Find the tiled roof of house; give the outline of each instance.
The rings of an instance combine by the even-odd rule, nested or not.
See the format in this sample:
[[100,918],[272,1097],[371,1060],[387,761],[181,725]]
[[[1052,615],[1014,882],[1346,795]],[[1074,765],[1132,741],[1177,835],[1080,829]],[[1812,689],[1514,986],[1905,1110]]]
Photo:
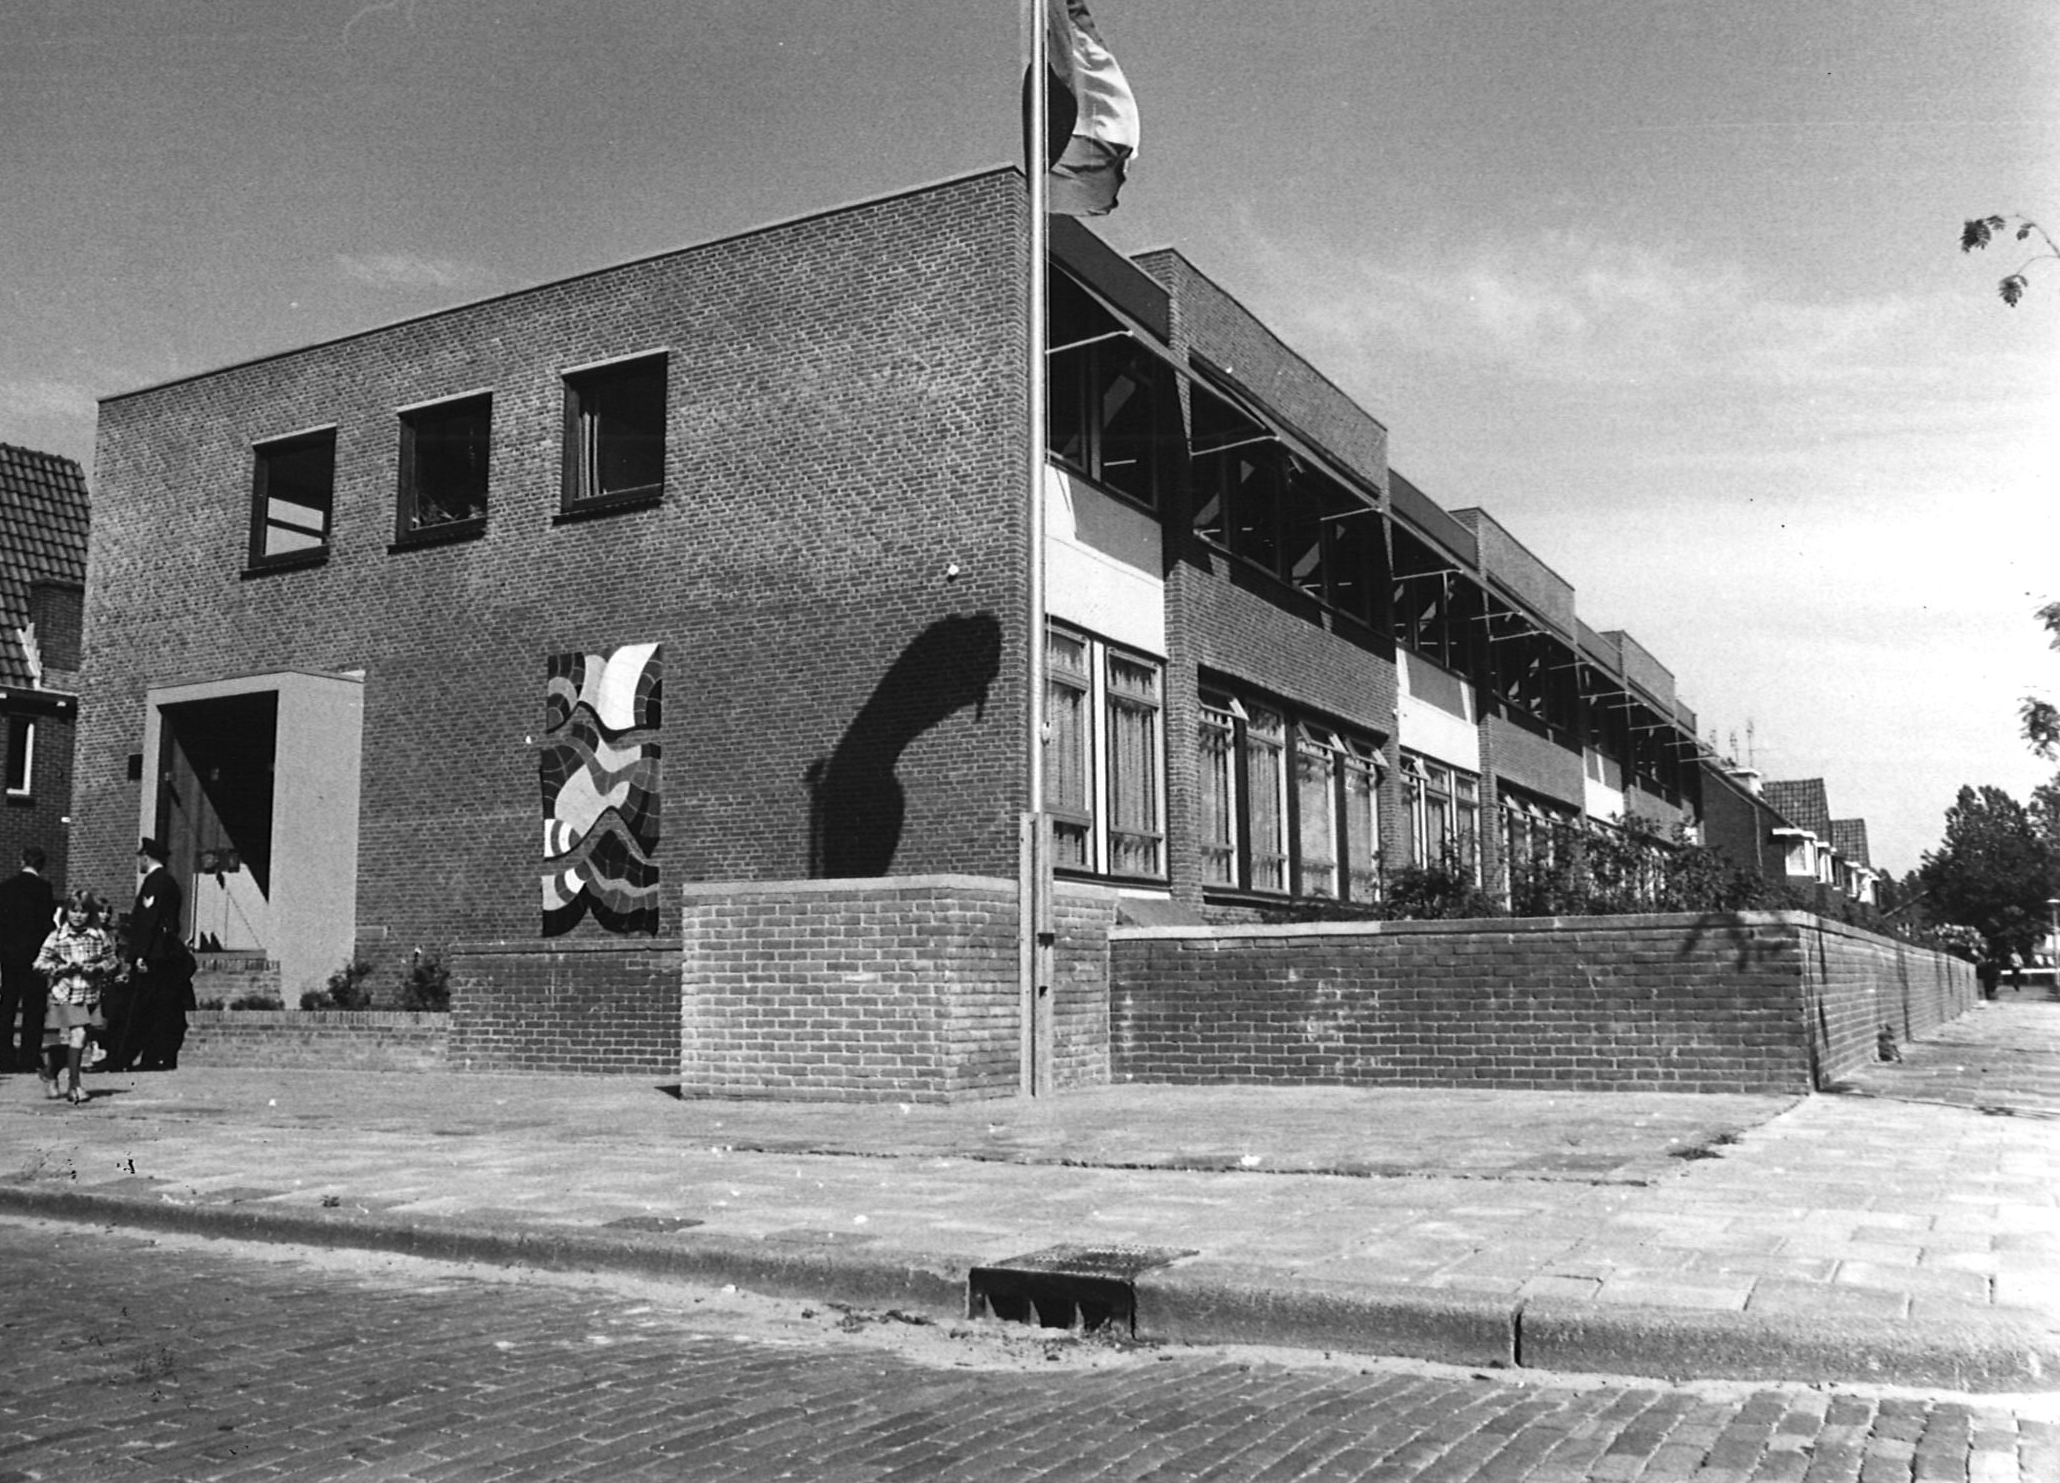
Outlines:
[[1823,841],[1830,842],[1832,838],[1831,821],[1824,779],[1814,779],[1783,781],[1769,781],[1764,784],[1763,795],[1766,801],[1798,828],[1809,831]]
[[18,633],[30,620],[31,587],[36,581],[84,585],[91,505],[83,470],[68,458],[0,443],[0,687],[28,688],[35,681]]
[[1866,821],[1862,819],[1831,820],[1832,840],[1833,846],[1840,855],[1863,866],[1871,867],[1868,845]]

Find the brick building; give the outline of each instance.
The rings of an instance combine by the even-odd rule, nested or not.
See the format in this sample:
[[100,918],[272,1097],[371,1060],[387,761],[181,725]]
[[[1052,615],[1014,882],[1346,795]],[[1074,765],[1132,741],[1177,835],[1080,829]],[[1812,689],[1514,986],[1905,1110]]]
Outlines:
[[[23,847],[34,845],[47,852],[49,878],[61,888],[66,883],[71,815],[74,730],[78,714],[77,685],[90,512],[87,484],[77,463],[56,455],[0,444],[0,721],[5,727],[4,804],[0,804],[0,873],[11,873]],[[126,868],[116,875],[80,877],[109,891],[130,878]]]
[[[124,872],[139,829],[170,842],[206,946],[276,960],[288,1000],[357,953],[390,970],[421,948],[460,954],[454,1056],[474,1065],[676,1065],[682,888],[788,881],[1012,878],[1025,793],[1024,206],[1020,175],[1001,169],[707,243],[105,400],[79,766],[79,849],[92,872]],[[1567,583],[1482,509],[1447,512],[1387,465],[1387,431],[1177,251],[1123,259],[1076,222],[1054,221],[1047,495],[1049,798],[1058,871],[1147,919],[1230,922],[1283,912],[1376,910],[1384,876],[1405,863],[1453,861],[1491,890],[1568,829],[1627,817],[1694,824],[1704,805],[1695,720],[1665,667],[1626,633],[1589,628]]]

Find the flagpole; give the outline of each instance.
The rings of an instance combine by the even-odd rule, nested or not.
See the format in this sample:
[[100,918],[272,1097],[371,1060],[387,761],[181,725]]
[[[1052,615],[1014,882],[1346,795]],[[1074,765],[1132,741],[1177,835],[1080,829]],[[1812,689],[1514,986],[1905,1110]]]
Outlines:
[[1044,491],[1047,402],[1046,327],[1049,182],[1047,176],[1049,37],[1047,0],[1023,0],[1029,25],[1028,116],[1025,132],[1025,167],[1028,207],[1027,261],[1026,468],[1025,508],[1027,532],[1025,810],[1020,826],[1018,912],[1019,930],[1018,960],[1020,1001],[1019,1091],[1032,1096],[1051,1090],[1050,1056],[1039,1052],[1049,1042],[1050,886],[1049,832],[1045,817],[1046,601]]

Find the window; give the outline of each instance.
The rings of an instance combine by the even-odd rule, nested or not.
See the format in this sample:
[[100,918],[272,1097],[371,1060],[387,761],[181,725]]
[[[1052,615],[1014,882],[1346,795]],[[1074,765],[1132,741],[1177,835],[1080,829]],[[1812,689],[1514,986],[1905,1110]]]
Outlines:
[[667,396],[667,357],[659,354],[565,375],[564,510],[658,500],[663,490]]
[[1149,506],[1157,506],[1167,434],[1177,423],[1172,416],[1171,377],[1159,360],[1133,339],[1126,326],[1073,280],[1055,272],[1050,281],[1048,447],[1053,456],[1101,486]]
[[1409,830],[1409,863],[1426,868],[1450,866],[1470,874],[1478,883],[1480,870],[1479,829],[1479,778],[1415,753],[1403,752],[1401,762]]
[[1047,811],[1051,819],[1055,863],[1060,869],[1125,878],[1163,879],[1165,875],[1161,669],[1157,662],[1055,627],[1047,635],[1047,718],[1051,738],[1046,754]]
[[1504,852],[1505,892],[1527,900],[1538,893],[1536,889],[1555,869],[1568,865],[1581,828],[1579,812],[1569,806],[1533,798],[1503,786],[1500,791]]
[[402,541],[478,534],[486,525],[491,396],[478,394],[402,412],[401,481],[397,540]]
[[1379,899],[1377,800],[1379,750],[1370,739],[1345,734],[1322,723],[1292,718],[1285,709],[1220,693],[1203,692],[1198,734],[1201,854],[1205,884],[1272,894],[1290,894],[1370,903]]
[[1457,675],[1472,676],[1478,674],[1478,630],[1482,629],[1485,606],[1481,589],[1462,572],[1455,561],[1397,527],[1394,533],[1394,567],[1392,580],[1394,636],[1399,643]]
[[253,568],[324,560],[329,548],[334,488],[335,432],[332,428],[257,445],[254,451],[253,503],[249,562]]
[[32,793],[35,738],[35,723],[27,717],[11,716],[7,723],[6,792],[11,797],[29,797]]

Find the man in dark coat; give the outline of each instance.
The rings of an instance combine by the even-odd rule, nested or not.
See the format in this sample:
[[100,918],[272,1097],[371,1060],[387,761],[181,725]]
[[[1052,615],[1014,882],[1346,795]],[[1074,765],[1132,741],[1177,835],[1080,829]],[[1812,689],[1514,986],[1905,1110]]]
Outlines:
[[127,950],[131,971],[131,994],[126,1018],[107,1069],[176,1070],[178,1052],[183,1044],[193,961],[182,935],[183,890],[166,867],[168,852],[156,839],[145,837],[138,848],[138,869],[143,872],[128,928]]
[[[22,871],[0,883],[0,1071],[35,1069],[40,1055],[47,987],[33,966],[33,960],[53,926],[55,909],[53,889],[43,875],[47,857],[42,849],[31,844],[21,852]],[[18,1044],[14,1035],[17,1013],[21,1022]]]

